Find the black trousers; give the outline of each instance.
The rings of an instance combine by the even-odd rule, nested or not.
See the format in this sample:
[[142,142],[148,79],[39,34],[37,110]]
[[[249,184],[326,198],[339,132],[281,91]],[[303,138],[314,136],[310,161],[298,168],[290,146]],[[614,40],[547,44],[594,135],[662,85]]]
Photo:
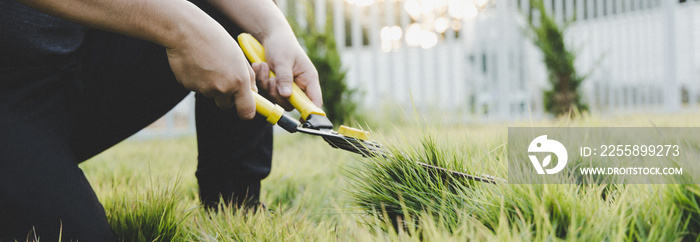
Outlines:
[[[169,67],[164,48],[148,42],[92,29],[78,52],[68,59],[78,61],[57,66],[40,66],[33,68],[0,68],[0,241],[24,240],[33,227],[43,241],[57,241],[60,228],[65,242],[75,238],[81,241],[115,241],[115,237],[107,222],[104,210],[78,164],[94,156],[125,139],[165,114],[189,93],[175,79]],[[200,188],[200,196],[206,206],[216,206],[221,195],[228,202],[240,204],[246,196],[256,202],[260,189],[260,181],[269,174],[271,165],[272,139],[271,126],[260,116],[249,122],[238,118],[235,110],[219,110],[211,99],[196,95],[196,120],[199,161],[196,174]],[[239,31],[219,14],[211,12],[233,35]]]

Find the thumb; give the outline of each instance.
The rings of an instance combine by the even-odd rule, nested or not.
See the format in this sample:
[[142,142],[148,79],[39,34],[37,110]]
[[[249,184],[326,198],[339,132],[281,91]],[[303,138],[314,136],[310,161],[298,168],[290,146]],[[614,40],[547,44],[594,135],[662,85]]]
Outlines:
[[253,91],[246,89],[242,89],[235,93],[233,98],[235,99],[234,103],[237,110],[238,116],[242,119],[249,120],[255,117],[256,111],[256,107],[255,102],[253,96]]
[[289,97],[292,93],[293,73],[291,63],[284,62],[282,63],[278,63],[274,66],[273,70],[276,74],[276,82],[278,91],[281,96],[285,97]]

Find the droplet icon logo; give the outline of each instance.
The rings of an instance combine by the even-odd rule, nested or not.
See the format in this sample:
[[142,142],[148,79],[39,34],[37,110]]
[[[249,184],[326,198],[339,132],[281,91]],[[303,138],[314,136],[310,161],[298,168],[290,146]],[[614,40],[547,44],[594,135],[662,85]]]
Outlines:
[[537,137],[533,139],[528,148],[528,153],[536,152],[541,153],[547,152],[548,153],[552,153],[558,158],[558,162],[554,168],[549,169],[545,169],[550,163],[552,159],[551,154],[547,155],[541,163],[535,155],[528,155],[530,160],[535,168],[538,174],[554,174],[562,171],[565,166],[567,162],[568,157],[568,153],[564,145],[557,141],[551,139],[547,139],[547,135],[543,135]]

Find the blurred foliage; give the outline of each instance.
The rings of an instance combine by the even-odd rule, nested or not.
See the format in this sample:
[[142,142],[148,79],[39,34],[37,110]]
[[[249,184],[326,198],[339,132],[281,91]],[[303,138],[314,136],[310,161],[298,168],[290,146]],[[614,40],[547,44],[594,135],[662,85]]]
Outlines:
[[333,32],[331,28],[332,24],[332,16],[327,17],[328,20],[324,29],[318,28],[316,24],[314,10],[309,1],[295,1],[294,4],[304,4],[306,11],[306,24],[302,25],[296,19],[294,15],[290,15],[288,19],[297,37],[305,48],[308,55],[318,71],[320,83],[323,94],[324,109],[332,122],[337,125],[345,123],[357,118],[357,102],[358,90],[349,87],[345,81],[346,72],[343,68]]
[[527,34],[542,52],[544,56],[544,60],[548,73],[548,79],[551,85],[551,89],[544,91],[544,106],[546,111],[557,116],[568,115],[573,115],[572,108],[582,112],[588,110],[588,105],[581,100],[581,95],[578,89],[580,85],[587,77],[587,75],[579,75],[576,70],[574,63],[576,55],[568,49],[565,43],[563,34],[568,25],[558,26],[554,18],[546,10],[542,0],[531,0],[531,5],[539,14],[539,18],[534,17],[531,10],[528,17]]

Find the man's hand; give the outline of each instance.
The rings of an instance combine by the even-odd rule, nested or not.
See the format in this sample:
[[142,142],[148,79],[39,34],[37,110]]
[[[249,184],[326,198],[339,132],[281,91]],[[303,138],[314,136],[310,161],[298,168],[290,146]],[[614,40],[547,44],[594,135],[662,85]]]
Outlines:
[[[282,106],[288,111],[294,108],[284,99],[291,95],[292,89],[292,82],[295,82],[306,94],[315,105],[321,107],[323,103],[321,90],[319,82],[318,72],[293,35],[274,34],[263,41],[267,63],[258,63],[253,65],[257,78],[259,86],[268,93],[271,99]],[[276,78],[270,78],[269,73],[270,69],[275,73]]]
[[[272,0],[251,1],[247,0],[207,0],[243,28],[243,30],[251,34],[262,43],[265,49],[267,64],[257,64],[253,66],[258,77],[259,86],[270,94],[272,100],[291,111],[291,107],[284,98],[291,94],[292,82],[296,83],[306,94],[315,105],[321,107],[323,103],[317,71],[299,44],[283,14]],[[278,76],[273,79],[268,78],[270,69]]]
[[254,100],[251,91],[251,87],[257,91],[255,83],[255,75],[252,68],[248,64],[242,51],[232,37],[219,25],[213,25],[208,29],[204,29],[183,39],[172,47],[167,48],[167,53],[171,68],[177,79],[185,88],[215,99],[216,105],[223,109],[231,108],[235,105],[239,116],[243,119],[252,119],[256,112]]

